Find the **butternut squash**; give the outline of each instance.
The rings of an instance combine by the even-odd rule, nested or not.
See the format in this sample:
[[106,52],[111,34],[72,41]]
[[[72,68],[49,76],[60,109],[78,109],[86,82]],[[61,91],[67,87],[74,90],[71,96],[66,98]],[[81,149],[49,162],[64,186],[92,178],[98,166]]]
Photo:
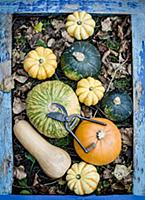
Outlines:
[[68,153],[66,152],[62,149],[50,144],[36,132],[34,128],[26,121],[24,120],[20,120],[19,122],[14,125],[14,133],[16,137],[19,141],[25,148],[29,153],[33,155],[40,165],[43,170],[46,174],[48,176],[52,178],[59,178],[63,176],[71,165],[71,159]]

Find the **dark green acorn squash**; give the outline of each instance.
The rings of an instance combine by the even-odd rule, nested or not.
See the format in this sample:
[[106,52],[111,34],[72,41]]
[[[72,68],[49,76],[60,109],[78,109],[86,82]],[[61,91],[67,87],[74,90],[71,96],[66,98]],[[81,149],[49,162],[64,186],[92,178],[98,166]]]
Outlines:
[[[70,86],[67,85],[60,81],[54,80],[56,81],[47,81],[37,85],[29,92],[26,101],[26,109],[27,115],[30,121],[35,128],[41,133],[48,137],[53,138],[61,138],[66,136],[67,132],[65,128],[63,123],[57,121],[47,117],[47,113],[55,111],[56,112],[62,112],[54,105],[51,104],[54,103],[58,103],[64,106],[66,109],[69,115],[74,114],[80,114],[80,107],[77,96],[76,95]],[[76,123],[72,129],[77,125],[77,121]]]
[[65,74],[69,79],[77,81],[81,79],[89,76],[92,77],[97,78],[99,72],[101,68],[101,63],[100,54],[98,50],[97,50],[95,46],[87,42],[83,41],[79,42],[76,42],[74,43],[68,48],[66,50],[63,54],[61,58],[61,66]]
[[131,97],[128,94],[128,93],[121,91],[112,91],[105,96],[102,101],[102,108],[104,113],[107,118],[113,121],[120,122],[126,120],[132,113],[133,104],[132,101]]

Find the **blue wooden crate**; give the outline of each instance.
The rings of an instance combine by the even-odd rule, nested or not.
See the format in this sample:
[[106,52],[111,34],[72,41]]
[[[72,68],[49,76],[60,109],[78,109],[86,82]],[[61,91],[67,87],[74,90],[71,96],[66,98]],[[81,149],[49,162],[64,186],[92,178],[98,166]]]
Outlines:
[[51,196],[53,195],[45,196],[23,196],[11,195],[13,172],[12,174],[13,164],[12,135],[12,116],[11,97],[11,93],[5,93],[0,90],[0,199],[18,199],[23,200],[27,199],[34,200],[32,199],[41,200],[50,199],[54,200],[71,199],[101,200],[117,200],[115,199],[123,200],[127,199],[140,200],[145,199],[145,127],[145,0],[69,0],[24,0],[26,1],[18,0],[0,0],[0,82],[7,76],[11,74],[11,62],[12,18],[12,14],[17,13],[45,14],[50,13],[68,13],[77,10],[84,10],[88,12],[100,14],[100,13],[107,14],[131,14],[132,26],[133,66],[133,88],[134,110],[133,116],[134,126],[134,151],[133,155],[134,165],[133,188],[133,195],[121,195],[99,196],[90,195],[85,197],[73,196]]

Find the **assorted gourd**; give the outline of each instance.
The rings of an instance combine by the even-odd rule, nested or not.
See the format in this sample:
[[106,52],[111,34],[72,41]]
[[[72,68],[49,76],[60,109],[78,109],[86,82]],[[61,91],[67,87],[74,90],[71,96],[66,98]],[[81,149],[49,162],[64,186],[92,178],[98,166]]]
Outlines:
[[115,124],[109,120],[108,119],[100,118],[94,118],[97,120],[106,124],[106,126],[99,125],[99,124],[86,121],[81,122],[76,130],[75,134],[85,147],[89,146],[92,142],[96,144],[95,148],[88,153],[86,154],[78,144],[75,140],[74,143],[74,147],[76,151],[80,158],[88,163],[93,164],[99,166],[108,164],[115,160],[120,153],[121,149],[121,135],[119,130]]
[[68,32],[70,36],[74,37],[78,40],[84,40],[88,38],[92,35],[93,35],[95,26],[95,21],[93,20],[91,15],[86,12],[82,11],[83,12],[77,12],[77,11],[72,14],[68,15],[66,25],[67,32]]
[[[44,135],[51,138],[60,138],[65,137],[68,133],[65,128],[63,123],[59,122],[48,117],[47,118],[47,114],[53,111],[59,111],[58,108],[52,103],[58,103],[63,105],[66,109],[69,115],[74,114],[80,114],[80,107],[79,102],[76,95],[71,87],[58,80],[55,80],[51,81],[46,81],[40,84],[38,84],[28,93],[26,101],[26,107],[27,115],[30,121],[37,130]],[[77,125],[77,121],[72,128],[73,129]]]
[[67,172],[66,178],[67,182],[67,184],[70,190],[74,191],[76,194],[80,195],[89,194],[93,192],[96,189],[100,179],[100,175],[97,172],[96,168],[92,165],[88,164],[84,162],[79,162],[81,163],[76,163],[71,166],[71,167]]
[[[102,83],[98,80],[98,76],[101,69],[101,59],[100,54],[95,46],[86,41],[75,41],[70,47],[66,49],[61,57],[61,67],[66,77],[77,82],[77,87],[75,93],[69,85],[57,80],[48,80],[42,83],[38,84],[28,93],[26,101],[26,111],[29,121],[35,127],[33,128],[26,120],[21,120],[16,124],[14,126],[14,134],[21,143],[36,159],[45,173],[52,178],[61,178],[67,171],[66,178],[68,188],[78,195],[90,194],[95,191],[99,183],[100,177],[94,165],[99,166],[106,165],[114,161],[119,155],[121,151],[121,134],[118,128],[112,121],[120,122],[126,120],[132,113],[132,101],[130,97],[126,92],[118,91],[114,91],[107,93],[104,98],[105,89]],[[62,112],[55,106],[54,102],[63,105],[67,111],[69,115],[76,114],[80,114],[81,110],[79,102],[84,104],[87,106],[96,106],[100,100],[101,102],[101,106],[107,119],[103,118],[92,118],[106,124],[105,126],[85,120],[78,125],[78,120],[73,125],[72,130],[76,128],[75,134],[85,148],[94,143],[95,145],[93,149],[87,153],[85,153],[78,143],[74,139],[74,147],[76,152],[83,162],[73,164],[69,170],[71,159],[68,153],[61,149],[52,145],[39,135],[40,133],[50,138],[61,138],[67,136],[68,133],[63,123],[47,117],[49,112]],[[24,60],[24,68],[30,77],[42,80],[52,77],[57,67],[57,58],[51,49],[42,47],[37,47],[36,49],[29,52]],[[94,33],[95,23],[90,14],[84,12],[75,12],[67,17],[66,26],[66,30],[70,35],[78,40],[84,40],[90,37]]]
[[[33,127],[26,121],[24,120],[20,120],[19,122],[14,125],[14,133],[17,138],[26,149],[28,151],[34,156],[40,165],[43,170],[46,174],[47,175],[52,178],[59,178],[63,176],[71,165],[71,159],[68,153],[61,149],[51,144],[41,137],[39,133],[37,133]],[[59,166],[58,164],[59,162]]]
[[102,108],[104,113],[107,118],[113,121],[121,122],[129,118],[132,113],[132,109],[133,105],[131,97],[126,92],[122,91],[112,91],[106,95],[102,101]]
[[102,84],[99,80],[97,80],[93,79],[95,78],[89,77],[85,79],[81,79],[77,84],[77,86],[76,93],[78,97],[80,102],[85,104],[87,106],[95,105],[97,104],[99,100],[101,100],[104,94],[105,90],[105,89]]
[[52,51],[51,49],[42,47],[37,47],[36,49],[29,52],[26,57],[24,61],[24,68],[27,73],[28,71],[29,76],[33,77],[31,78],[36,78],[40,80],[44,80],[51,77],[55,72],[55,70],[57,67],[57,63],[56,56]]
[[78,42],[74,42],[70,47],[66,49],[61,57],[61,66],[64,73],[69,79],[77,81],[81,79],[89,76],[97,78],[101,68],[101,63],[100,54],[96,47],[93,45],[85,41],[82,41]]

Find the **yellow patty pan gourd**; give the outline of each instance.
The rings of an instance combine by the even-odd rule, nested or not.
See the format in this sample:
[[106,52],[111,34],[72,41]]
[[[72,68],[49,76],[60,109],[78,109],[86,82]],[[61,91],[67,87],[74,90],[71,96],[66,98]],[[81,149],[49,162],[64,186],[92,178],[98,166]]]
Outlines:
[[86,162],[79,162],[81,163],[76,163],[72,165],[72,166],[67,172],[66,181],[67,179],[67,184],[70,190],[79,195],[89,194],[96,190],[98,183],[100,179],[99,173],[98,175],[96,168],[93,165],[85,163]]
[[24,61],[24,68],[27,73],[28,71],[29,76],[30,76],[39,80],[44,80],[51,77],[55,72],[56,66],[57,68],[57,63],[55,54],[53,53],[51,49],[42,47],[37,47],[35,50],[31,50],[27,55]]
[[89,77],[85,79],[81,79],[78,83],[77,86],[76,93],[79,98],[79,100],[80,102],[85,104],[87,106],[95,105],[97,104],[99,100],[101,100],[104,95],[105,89],[102,85],[102,83],[98,80],[95,79],[91,77]]
[[79,12],[78,13],[77,11],[72,14],[68,15],[66,25],[67,33],[68,31],[69,35],[77,39],[78,40],[84,40],[88,38],[92,35],[93,35],[94,32],[95,22],[92,18],[92,16],[86,12],[85,11]]

